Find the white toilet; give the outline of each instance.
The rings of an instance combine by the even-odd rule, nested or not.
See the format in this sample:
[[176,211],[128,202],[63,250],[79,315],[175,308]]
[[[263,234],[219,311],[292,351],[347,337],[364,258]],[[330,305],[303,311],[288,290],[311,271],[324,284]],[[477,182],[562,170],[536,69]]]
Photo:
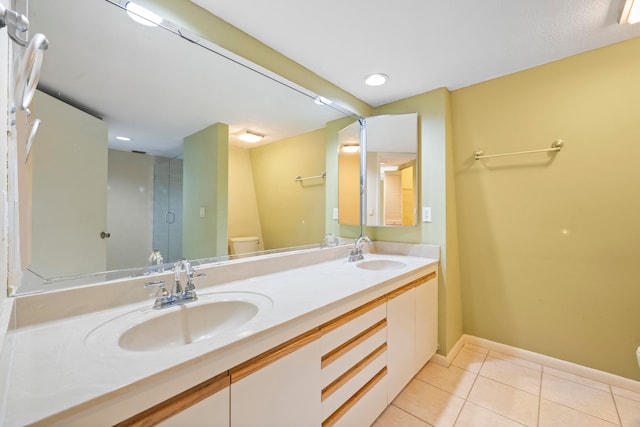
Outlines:
[[243,237],[229,237],[230,245],[229,243],[230,254],[233,255],[244,254],[256,252],[259,250],[259,238],[256,236],[247,236]]

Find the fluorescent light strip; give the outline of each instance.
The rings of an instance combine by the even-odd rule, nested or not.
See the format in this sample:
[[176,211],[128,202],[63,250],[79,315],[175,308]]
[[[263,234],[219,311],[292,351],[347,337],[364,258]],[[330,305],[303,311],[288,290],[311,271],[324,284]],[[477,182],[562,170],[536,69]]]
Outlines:
[[640,0],[627,0],[624,6],[622,14],[620,20],[620,24],[634,24],[640,22]]
[[136,22],[146,26],[157,26],[161,24],[164,18],[156,14],[141,6],[129,1],[125,7],[130,18]]

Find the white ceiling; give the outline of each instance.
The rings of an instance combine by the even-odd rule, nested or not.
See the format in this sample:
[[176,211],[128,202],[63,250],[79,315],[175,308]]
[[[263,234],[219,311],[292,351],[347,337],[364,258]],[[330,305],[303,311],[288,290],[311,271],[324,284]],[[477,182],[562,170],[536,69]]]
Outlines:
[[[324,127],[327,122],[342,117],[344,113],[314,103],[311,94],[302,94],[160,27],[148,27],[135,22],[120,8],[104,0],[29,0],[30,33],[41,32],[49,39],[49,47],[44,55],[42,73],[38,88],[103,120],[108,128],[109,148],[127,151],[134,150],[167,157],[181,156],[184,138],[213,124],[221,122],[229,125],[229,141],[237,146],[243,144],[236,136],[245,128],[266,136],[261,143],[270,143]],[[133,139],[129,142],[119,142],[115,136],[126,136]],[[30,106],[35,117],[39,118],[38,104]],[[228,53],[211,44],[219,52]]]
[[[635,37],[640,36],[640,25],[619,25],[618,20],[625,0],[393,0],[326,0],[313,2],[294,0],[191,0],[197,4],[367,103],[376,106],[441,87],[453,90]],[[390,76],[390,80],[385,86],[372,88],[364,85],[363,76],[379,71]]]

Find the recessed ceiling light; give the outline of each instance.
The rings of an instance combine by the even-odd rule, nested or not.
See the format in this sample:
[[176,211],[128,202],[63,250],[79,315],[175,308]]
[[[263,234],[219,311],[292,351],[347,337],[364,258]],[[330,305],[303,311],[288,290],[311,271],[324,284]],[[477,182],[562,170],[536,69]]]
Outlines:
[[237,135],[239,139],[245,142],[254,143],[259,141],[263,139],[264,135],[258,133],[253,131],[246,130]]
[[122,141],[131,141],[131,138],[124,136],[116,136],[116,139]]
[[366,76],[364,80],[366,85],[373,86],[380,86],[386,83],[389,79],[387,75],[379,73],[376,73]]
[[136,22],[146,26],[157,26],[161,24],[163,20],[162,17],[135,3],[128,1],[125,7],[127,11],[129,17]]

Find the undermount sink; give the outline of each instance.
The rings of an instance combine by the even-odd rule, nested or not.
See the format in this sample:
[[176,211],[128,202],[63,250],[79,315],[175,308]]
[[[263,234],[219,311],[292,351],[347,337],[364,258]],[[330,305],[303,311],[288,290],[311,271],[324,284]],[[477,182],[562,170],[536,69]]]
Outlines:
[[86,344],[97,349],[106,350],[108,346],[116,345],[121,349],[132,351],[154,351],[170,349],[207,341],[212,339],[239,332],[243,326],[257,315],[261,309],[272,307],[272,301],[267,297],[260,294],[237,292],[233,293],[210,294],[202,296],[196,301],[161,309],[146,308],[127,313],[103,324],[91,332],[86,339]]
[[370,270],[390,270],[399,269],[404,267],[407,265],[404,263],[399,261],[387,259],[375,259],[373,260],[365,260],[357,263],[356,267],[363,269]]

